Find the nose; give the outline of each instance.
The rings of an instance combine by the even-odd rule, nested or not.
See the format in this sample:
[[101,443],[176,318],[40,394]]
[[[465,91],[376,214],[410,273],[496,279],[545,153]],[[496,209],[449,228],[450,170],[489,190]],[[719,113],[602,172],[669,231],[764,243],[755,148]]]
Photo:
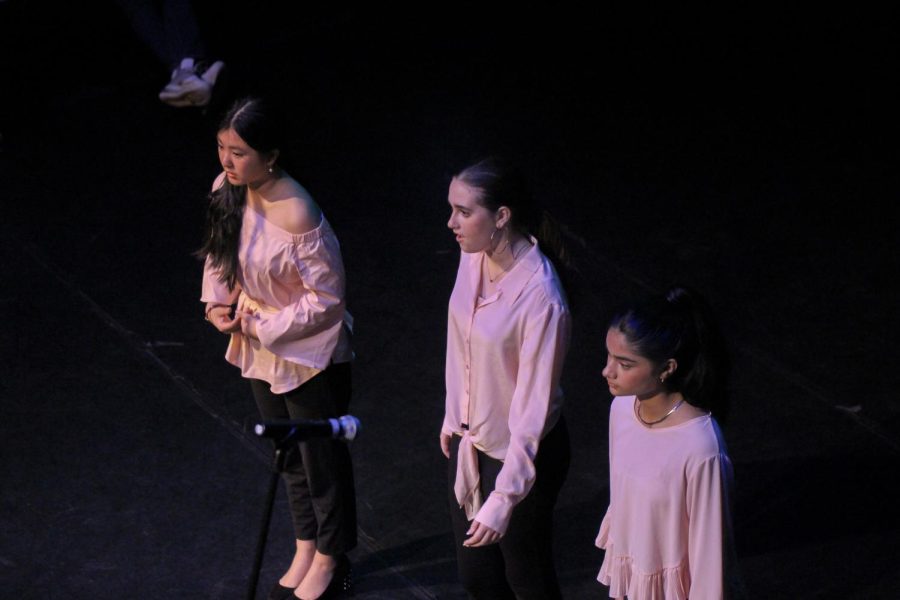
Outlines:
[[455,229],[455,220],[454,215],[451,214],[450,218],[448,220],[447,225],[451,230]]
[[611,363],[608,359],[607,362],[602,371],[602,376],[605,378],[612,378],[613,370],[611,367]]

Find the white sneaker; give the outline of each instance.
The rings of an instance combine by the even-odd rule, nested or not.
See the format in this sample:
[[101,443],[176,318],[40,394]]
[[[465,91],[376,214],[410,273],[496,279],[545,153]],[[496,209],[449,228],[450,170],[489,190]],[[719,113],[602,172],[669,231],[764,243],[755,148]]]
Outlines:
[[[172,78],[159,94],[160,100],[175,107],[204,106],[209,103],[212,91],[212,84],[196,74],[193,58],[184,58],[177,69],[173,70]],[[215,76],[219,75],[216,69]]]

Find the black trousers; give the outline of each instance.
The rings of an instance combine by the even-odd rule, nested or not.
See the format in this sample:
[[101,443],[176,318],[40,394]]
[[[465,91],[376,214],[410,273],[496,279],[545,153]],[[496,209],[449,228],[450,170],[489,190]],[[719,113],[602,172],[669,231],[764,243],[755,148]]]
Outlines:
[[[347,444],[341,441],[321,438],[315,438],[299,442],[285,453],[283,474],[296,538],[302,540],[315,540],[317,549],[320,553],[332,556],[343,554],[357,545],[357,521],[355,492],[351,458]],[[279,419],[324,419],[338,417],[348,413],[351,390],[351,368],[349,362],[332,365],[294,390],[283,394],[273,394],[267,382],[251,379],[251,386],[260,414],[264,420]]]
[[[552,600],[561,598],[553,559],[552,542],[552,515],[558,494],[567,475],[570,459],[569,435],[565,422],[561,417],[559,422],[542,440],[535,460],[536,479],[528,495],[514,508],[507,531],[497,544],[475,548],[461,546],[471,522],[459,506],[453,489],[456,476],[458,449],[461,437],[454,436],[451,445],[451,454],[448,466],[449,498],[452,525],[455,539],[459,577],[470,598],[478,600]],[[503,463],[478,451],[481,495],[486,500],[493,489]]]

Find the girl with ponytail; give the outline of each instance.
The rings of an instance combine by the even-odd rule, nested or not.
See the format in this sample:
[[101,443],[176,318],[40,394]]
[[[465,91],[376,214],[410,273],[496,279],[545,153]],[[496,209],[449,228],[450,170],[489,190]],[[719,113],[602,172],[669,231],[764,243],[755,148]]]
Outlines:
[[520,172],[502,159],[490,158],[465,168],[451,180],[448,196],[451,214],[448,224],[462,250],[456,283],[449,301],[446,373],[446,413],[440,435],[441,450],[448,459],[448,492],[460,579],[470,598],[496,600],[535,598],[550,600],[561,598],[552,554],[552,512],[567,472],[570,454],[568,433],[562,415],[563,397],[560,378],[570,338],[571,320],[566,295],[557,270],[566,268],[568,258],[556,227],[537,207]]
[[[346,312],[344,269],[338,239],[311,194],[282,168],[282,125],[271,105],[255,97],[237,101],[222,121],[217,134],[218,154],[223,171],[216,179],[210,194],[205,242],[197,255],[205,261],[201,300],[206,303],[206,318],[217,330],[230,336],[225,358],[248,379],[261,417],[266,420],[286,419],[297,420],[336,418],[347,413],[351,392],[350,314]],[[345,554],[357,544],[356,506],[351,459],[347,445],[338,440],[310,439],[298,442],[286,452],[283,469],[296,541],[291,564],[270,592],[269,599],[336,597],[349,589],[349,562]]]
[[603,373],[613,397],[609,422],[610,502],[595,543],[606,552],[597,580],[609,587],[609,597],[633,600],[655,599],[682,600],[734,598],[740,588],[736,581],[730,505],[733,468],[715,415],[724,405],[726,360],[724,348],[708,307],[697,294],[677,286],[661,297],[624,307],[613,317],[606,336],[607,358]]

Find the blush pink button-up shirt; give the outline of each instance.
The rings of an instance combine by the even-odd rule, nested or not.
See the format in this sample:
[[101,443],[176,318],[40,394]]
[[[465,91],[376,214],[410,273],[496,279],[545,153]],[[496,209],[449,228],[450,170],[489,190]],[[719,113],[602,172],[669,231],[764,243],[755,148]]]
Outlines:
[[352,357],[349,334],[353,321],[344,306],[345,274],[338,241],[324,215],[316,228],[303,234],[294,234],[275,225],[251,208],[245,206],[239,248],[238,286],[232,291],[219,279],[208,258],[204,269],[201,302],[238,303],[238,308],[259,314],[257,326],[258,341],[239,333],[232,333],[225,360],[240,368],[244,377],[268,381],[273,393],[285,393],[297,387],[327,367],[332,360],[337,363],[349,361]]
[[[457,499],[466,510],[469,519],[475,519],[502,534],[506,532],[513,508],[529,493],[535,477],[534,461],[541,439],[557,422],[562,410],[563,395],[559,382],[569,343],[571,323],[566,300],[556,271],[532,237],[533,245],[497,285],[497,292],[488,298],[480,298],[483,253],[462,254],[455,285],[449,303],[448,333],[446,367],[446,409],[442,433],[461,436],[455,487]],[[504,462],[493,491],[487,499],[480,498],[476,449]]]

